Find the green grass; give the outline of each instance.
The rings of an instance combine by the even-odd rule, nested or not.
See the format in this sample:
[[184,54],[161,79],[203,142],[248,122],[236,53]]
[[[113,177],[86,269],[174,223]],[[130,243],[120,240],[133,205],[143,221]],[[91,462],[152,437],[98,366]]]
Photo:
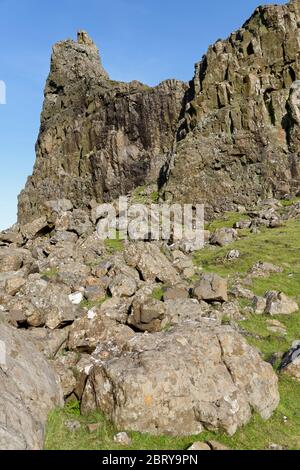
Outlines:
[[158,287],[154,289],[151,296],[152,298],[158,300],[162,300],[165,292],[165,288],[163,287]]
[[101,298],[94,301],[88,300],[82,300],[81,304],[80,302],[80,307],[83,308],[85,308],[89,310],[95,307],[101,306],[107,299],[108,298],[107,296],[102,298]]
[[222,216],[216,219],[210,223],[206,224],[206,229],[212,231],[214,231],[220,228],[232,228],[234,224],[240,221],[245,220],[249,220],[249,218],[246,214],[242,214],[237,212],[227,212],[223,214],[222,215]]
[[48,269],[41,273],[41,277],[42,277],[48,280],[54,279],[59,273],[59,269],[57,268],[50,268],[52,269]]
[[106,239],[104,243],[107,250],[112,254],[118,252],[122,252],[124,249],[124,239],[122,238],[122,234],[120,231],[116,231],[114,238],[108,239]]
[[[237,273],[245,275],[257,261],[269,262],[282,267],[284,272],[277,274],[273,274],[266,278],[259,278],[254,280],[253,285],[253,291],[259,295],[263,294],[267,290],[279,290],[291,296],[300,297],[300,219],[287,222],[284,228],[270,229],[263,228],[260,234],[248,234],[232,244],[221,248],[209,247],[195,253],[194,258],[195,265],[202,266],[205,271],[214,272],[226,277],[235,277]],[[234,261],[227,261],[224,259],[227,253],[233,248],[240,251],[240,258]]]

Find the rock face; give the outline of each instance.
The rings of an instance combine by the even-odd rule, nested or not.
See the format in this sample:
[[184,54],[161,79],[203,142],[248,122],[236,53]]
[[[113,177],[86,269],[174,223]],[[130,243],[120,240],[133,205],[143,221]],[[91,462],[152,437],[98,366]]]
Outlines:
[[165,170],[167,182],[164,188],[166,196],[177,201],[196,202],[204,201],[213,209],[229,209],[236,204],[250,204],[260,197],[281,196],[299,189],[299,165],[300,81],[299,45],[300,41],[300,2],[296,0],[284,5],[259,7],[241,29],[234,33],[225,41],[220,40],[211,46],[201,62],[196,64],[195,75],[190,88],[185,114],[178,131],[176,147]]
[[1,354],[0,369],[0,450],[37,450],[43,448],[44,430],[48,414],[54,408],[62,405],[62,392],[53,371],[42,355],[30,343],[25,337],[24,333],[15,330],[0,323],[0,337],[1,345],[5,343],[6,355],[4,359]]
[[86,207],[92,199],[102,202],[126,193],[136,187],[150,181],[157,181],[161,167],[165,163],[167,154],[171,149],[187,86],[183,83],[175,80],[167,80],[153,89],[138,82],[122,83],[111,81],[102,67],[97,48],[85,32],[79,32],[77,42],[69,40],[56,44],[53,49],[50,74],[45,89],[45,100],[41,120],[41,127],[36,149],[37,156],[33,174],[29,179],[19,199],[19,220],[24,224],[46,211],[45,202],[53,199],[53,194],[60,198],[71,200],[75,207]]
[[296,192],[299,188],[300,98],[300,64],[299,57],[300,35],[300,3],[296,0],[284,5],[259,7],[241,29],[234,33],[226,40],[216,42],[196,66],[194,77],[189,86],[175,80],[168,80],[153,88],[134,81],[128,84],[111,81],[102,66],[96,46],[85,32],[78,33],[78,42],[67,40],[56,44],[53,49],[50,74],[46,86],[40,133],[37,144],[37,158],[33,173],[19,199],[19,220],[24,223],[45,211],[45,202],[54,196],[70,199],[76,208],[86,207],[91,200],[107,201],[148,182],[158,182],[166,199],[191,203],[206,202],[209,211],[230,209],[236,204],[248,205],[260,197],[278,197]]
[[232,435],[241,426],[249,421],[252,408],[265,419],[269,418],[279,401],[277,378],[270,365],[263,362],[258,354],[240,335],[229,328],[216,327],[213,321],[202,321],[198,323],[190,322],[174,328],[167,332],[144,335],[138,334],[130,340],[120,356],[95,365],[90,375],[82,403],[84,411],[99,408],[121,429],[159,434],[182,435],[197,434],[205,429],[214,430],[223,430]]

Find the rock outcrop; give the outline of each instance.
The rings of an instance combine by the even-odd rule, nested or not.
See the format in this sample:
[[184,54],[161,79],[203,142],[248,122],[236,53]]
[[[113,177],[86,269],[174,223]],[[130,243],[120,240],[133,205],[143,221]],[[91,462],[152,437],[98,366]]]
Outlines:
[[184,83],[174,80],[168,80],[153,88],[149,87],[138,82],[124,83],[111,81],[102,66],[97,48],[85,32],[79,32],[77,43],[71,40],[60,42],[54,46],[51,62],[51,69],[46,85],[40,132],[36,148],[37,157],[33,173],[19,199],[19,220],[24,224],[46,211],[45,202],[53,199],[53,195],[57,198],[66,198],[71,200],[75,207],[87,207],[91,200],[107,201],[121,194],[125,194],[136,187],[158,179],[160,170],[172,146],[180,112],[187,87]]
[[299,164],[300,160],[299,133],[300,113],[299,109],[300,71],[300,1],[296,0],[284,5],[272,5],[259,7],[241,29],[234,33],[226,40],[216,42],[196,66],[194,78],[191,83],[185,114],[177,132],[177,145],[165,169],[167,183],[164,187],[165,197],[187,203],[206,202],[209,211],[229,209],[236,204],[252,204],[259,197],[281,197],[299,190]]
[[43,448],[45,426],[49,412],[63,403],[62,394],[58,379],[43,355],[35,349],[23,332],[17,331],[1,323],[0,328],[1,353],[0,362],[0,450],[37,450]]

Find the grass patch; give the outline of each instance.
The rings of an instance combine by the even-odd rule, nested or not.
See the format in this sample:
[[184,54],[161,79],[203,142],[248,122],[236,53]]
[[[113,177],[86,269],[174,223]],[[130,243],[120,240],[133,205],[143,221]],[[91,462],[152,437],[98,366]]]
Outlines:
[[165,287],[158,287],[154,289],[151,295],[152,298],[160,301],[162,300],[165,292]]
[[46,270],[41,273],[41,277],[47,280],[50,280],[55,278],[59,273],[59,269],[57,268],[51,268]]
[[[269,262],[282,267],[283,273],[273,274],[267,278],[258,278],[253,281],[253,289],[256,294],[261,295],[267,290],[277,290],[282,291],[288,295],[300,298],[300,219],[287,222],[285,227],[274,229],[261,228],[261,234],[250,234],[246,237],[240,239],[232,244],[222,248],[210,247],[206,248],[195,253],[194,257],[194,261],[197,266],[201,266],[206,272],[214,272],[226,277],[234,277],[238,274],[245,275],[257,261]],[[240,251],[240,258],[234,261],[226,261],[225,256],[233,248]]]
[[122,238],[122,234],[120,231],[116,231],[115,236],[115,237],[110,239],[106,239],[104,242],[106,249],[112,254],[118,252],[122,252],[124,249],[124,239]]
[[246,215],[248,214],[243,214],[236,212],[225,212],[222,216],[216,219],[210,223],[206,224],[205,229],[207,230],[214,231],[220,228],[232,228],[234,224],[240,221],[245,220],[250,220],[250,218]]
[[91,309],[95,307],[99,307],[100,306],[106,301],[108,297],[107,296],[100,299],[94,300],[96,301],[86,300],[87,299],[81,301],[80,306],[81,308],[90,310]]

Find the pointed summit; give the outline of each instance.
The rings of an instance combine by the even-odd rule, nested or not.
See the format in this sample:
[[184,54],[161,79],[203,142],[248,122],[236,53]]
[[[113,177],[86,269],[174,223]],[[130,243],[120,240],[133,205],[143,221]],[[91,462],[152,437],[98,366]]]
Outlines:
[[90,38],[87,32],[83,30],[79,30],[77,34],[77,41],[79,44],[92,46],[93,44],[94,46],[94,41]]

